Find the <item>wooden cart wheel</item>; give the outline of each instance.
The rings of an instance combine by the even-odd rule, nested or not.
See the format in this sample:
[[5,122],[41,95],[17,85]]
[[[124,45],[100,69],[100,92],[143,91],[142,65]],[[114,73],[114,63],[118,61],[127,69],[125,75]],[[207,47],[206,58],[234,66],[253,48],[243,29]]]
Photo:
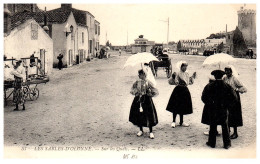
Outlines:
[[166,71],[166,74],[168,78],[170,78],[172,74],[172,66],[171,63]]
[[35,88],[31,89],[31,90],[29,95],[31,100],[33,101],[37,99],[38,99],[39,95],[39,89],[38,88]]
[[24,97],[26,100],[29,96],[29,93],[30,91],[28,86],[24,86],[23,89]]

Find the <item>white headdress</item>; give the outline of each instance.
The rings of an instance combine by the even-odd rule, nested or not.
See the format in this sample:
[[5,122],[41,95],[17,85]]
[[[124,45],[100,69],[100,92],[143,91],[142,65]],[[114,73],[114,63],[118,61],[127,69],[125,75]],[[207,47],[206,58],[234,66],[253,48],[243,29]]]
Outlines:
[[239,75],[239,73],[238,73],[233,65],[229,65],[224,68],[230,68],[232,71],[232,75],[236,77],[240,76]]
[[176,64],[176,68],[179,70],[181,70],[181,65],[184,64],[188,65],[189,64],[185,61],[178,61]]

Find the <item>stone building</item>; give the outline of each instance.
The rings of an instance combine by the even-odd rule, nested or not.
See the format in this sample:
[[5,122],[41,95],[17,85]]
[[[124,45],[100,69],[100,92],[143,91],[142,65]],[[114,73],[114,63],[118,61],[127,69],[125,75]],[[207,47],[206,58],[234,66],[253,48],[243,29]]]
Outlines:
[[[41,69],[47,74],[52,72],[53,64],[53,42],[45,29],[46,28],[41,27],[33,17],[25,17],[24,16],[22,20],[19,14],[24,12],[13,13],[12,15],[5,5],[4,16],[5,21],[4,32],[4,53],[7,59],[14,59],[18,60],[23,59],[29,66],[29,57],[35,52],[34,56],[41,60]],[[36,74],[36,72],[33,73]]]
[[237,12],[238,16],[238,27],[239,29],[242,33],[244,38],[247,45],[251,47],[253,46],[254,48],[256,45],[256,11],[254,10],[248,9],[244,9],[246,8],[241,7],[239,11]]
[[148,41],[148,39],[143,38],[143,35],[140,35],[137,39],[133,40],[136,42],[133,44],[131,44],[132,49],[132,53],[147,52],[151,52],[152,47],[156,44],[155,43],[154,41]]
[[[247,9],[246,9],[243,7],[242,6],[238,12],[237,11],[238,17],[238,25],[236,29],[236,30],[239,34],[241,32],[247,47],[247,49],[252,49],[254,53],[255,56],[256,54],[256,14],[255,10]],[[233,39],[235,30],[227,32],[226,33],[226,40],[225,51],[231,54],[232,55],[236,56],[239,54],[234,54],[234,48],[233,50],[234,45],[234,41]],[[246,55],[247,54],[242,54],[242,56]],[[244,51],[246,52],[247,50],[245,49]]]
[[204,53],[202,52],[206,49],[205,48],[206,43],[204,39],[199,39],[201,40],[197,39],[199,40],[180,40],[181,45],[181,49],[179,51],[185,52],[183,51],[185,51],[189,54],[199,54]]

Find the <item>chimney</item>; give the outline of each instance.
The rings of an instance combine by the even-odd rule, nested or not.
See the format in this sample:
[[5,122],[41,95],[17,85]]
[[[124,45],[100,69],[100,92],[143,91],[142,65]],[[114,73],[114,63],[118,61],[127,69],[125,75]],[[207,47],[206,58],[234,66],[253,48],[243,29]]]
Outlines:
[[4,34],[8,34],[7,35],[10,33],[11,29],[11,17],[10,19],[11,13],[8,9],[6,3],[4,6]]
[[49,34],[49,29],[47,23],[47,17],[46,8],[45,6],[44,17],[44,27],[43,28],[46,33]]
[[71,9],[72,8],[72,4],[61,4],[61,8],[64,9]]
[[226,34],[227,32],[227,23],[226,25]]

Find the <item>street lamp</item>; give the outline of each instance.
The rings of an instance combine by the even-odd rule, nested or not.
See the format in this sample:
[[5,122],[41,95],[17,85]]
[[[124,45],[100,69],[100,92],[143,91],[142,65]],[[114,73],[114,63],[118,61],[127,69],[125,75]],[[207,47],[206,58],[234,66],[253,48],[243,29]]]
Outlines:
[[165,22],[167,23],[167,49],[169,46],[168,47],[169,35],[169,16],[167,20],[168,21],[163,20],[159,20]]

